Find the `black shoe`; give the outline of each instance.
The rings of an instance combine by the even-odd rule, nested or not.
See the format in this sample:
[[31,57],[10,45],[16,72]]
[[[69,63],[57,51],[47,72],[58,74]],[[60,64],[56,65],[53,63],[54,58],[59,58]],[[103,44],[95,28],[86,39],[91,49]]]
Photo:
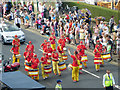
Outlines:
[[105,66],[101,64],[100,67],[104,67]]

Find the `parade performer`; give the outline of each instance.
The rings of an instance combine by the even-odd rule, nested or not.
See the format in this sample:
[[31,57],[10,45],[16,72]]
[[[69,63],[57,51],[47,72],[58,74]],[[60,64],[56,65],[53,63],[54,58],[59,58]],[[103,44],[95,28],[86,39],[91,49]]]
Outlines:
[[94,62],[97,73],[98,72],[100,68],[101,63],[102,65],[102,60],[101,56],[102,50],[100,45],[100,41],[98,40],[97,39],[97,43],[93,52],[94,56],[95,54],[94,58]]
[[77,55],[79,53],[76,51],[74,51],[74,55],[71,54],[70,49],[68,49],[68,52],[72,59],[73,59],[72,68],[73,66],[72,73],[72,78],[73,82],[75,82],[79,81],[79,67]]
[[26,47],[26,48],[29,52],[30,51],[30,49],[33,54],[35,52],[34,47],[34,46],[30,40],[29,43]]
[[[31,71],[32,73],[32,75],[28,74],[33,77],[32,78],[32,79],[39,80],[39,58],[38,60],[36,53],[31,60],[31,68],[32,68],[29,72]],[[35,78],[34,79],[34,77],[35,77]]]
[[47,60],[48,58],[45,53],[43,53],[43,57],[41,57],[41,61],[40,59],[41,64],[42,76],[44,80],[48,78],[50,76],[47,74],[45,74],[44,69],[44,67],[48,65]]
[[21,56],[19,52],[19,47],[16,45],[15,45],[11,48],[10,52],[13,53],[13,62],[12,63],[18,62],[18,64]]
[[59,58],[58,52],[57,54],[56,50],[55,48],[52,54],[52,61],[53,71],[55,75],[57,75],[57,71],[60,76],[61,76],[61,71],[59,69],[58,62],[59,64],[58,56]]
[[41,44],[40,47],[43,51],[47,46],[47,40],[45,38],[44,43]]
[[13,47],[15,45],[19,47],[20,45],[20,40],[19,40],[17,35],[13,36],[15,37],[12,42]]
[[60,62],[63,62],[63,57],[62,59],[63,51],[62,41],[59,41],[59,45],[58,45],[57,49],[59,53]]
[[82,57],[87,57],[87,55],[85,55],[85,51],[86,49],[85,44],[84,46],[82,41],[80,41],[80,45],[77,46],[77,51],[79,52],[79,56],[80,55],[82,60],[81,61],[85,67],[86,68],[87,68],[87,64],[85,63],[89,60],[85,59],[82,59]]
[[49,39],[51,44],[51,48],[54,50],[56,47],[55,40],[56,38],[53,32],[52,35]]
[[51,59],[52,52],[53,52],[52,48],[51,48],[49,43],[47,43],[47,51],[49,59]]

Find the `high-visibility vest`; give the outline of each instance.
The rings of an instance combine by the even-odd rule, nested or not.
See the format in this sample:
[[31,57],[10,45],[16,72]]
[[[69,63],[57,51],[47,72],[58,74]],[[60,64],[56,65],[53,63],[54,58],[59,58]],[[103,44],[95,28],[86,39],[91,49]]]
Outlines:
[[58,84],[57,84],[55,88],[59,89],[57,90],[62,90],[62,86]]
[[113,86],[113,82],[112,77],[113,79],[111,72],[110,75],[110,79],[106,73],[105,78],[105,85],[106,87]]

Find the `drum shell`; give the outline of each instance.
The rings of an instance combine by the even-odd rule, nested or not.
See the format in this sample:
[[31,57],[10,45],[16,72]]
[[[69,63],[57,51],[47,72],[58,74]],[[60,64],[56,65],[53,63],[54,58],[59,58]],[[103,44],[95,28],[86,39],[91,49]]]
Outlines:
[[20,58],[21,56],[21,54],[19,54],[15,56],[17,57],[15,58]]
[[81,62],[87,62],[88,60],[87,55],[83,55],[82,57],[81,55]]
[[39,69],[32,69],[34,68],[28,70],[28,75],[31,77],[38,77],[39,75]]
[[31,64],[26,62],[25,67],[25,71],[27,71],[31,69],[32,69],[31,66]]
[[63,55],[62,58],[63,60],[67,60],[68,58],[68,56],[67,55]]
[[50,66],[45,66],[44,69],[44,73],[47,74],[51,73],[52,71],[52,67]]
[[102,56],[103,60],[111,60],[111,56],[109,52],[108,54],[103,54]]
[[59,66],[59,70],[62,71],[66,70],[66,66],[65,62],[61,62],[57,65]]

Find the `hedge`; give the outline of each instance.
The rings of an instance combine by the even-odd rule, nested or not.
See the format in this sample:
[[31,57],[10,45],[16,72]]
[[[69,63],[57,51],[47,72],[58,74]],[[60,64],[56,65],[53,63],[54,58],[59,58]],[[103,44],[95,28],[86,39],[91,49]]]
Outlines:
[[[93,18],[97,16],[102,16],[106,18],[106,21],[109,21],[112,15],[113,16],[114,16],[115,21],[117,24],[119,19],[120,21],[120,11],[116,10],[114,10],[102,7],[88,4],[80,2],[79,3],[75,2],[64,2],[64,5],[68,4],[69,7],[76,6],[80,9],[86,8],[90,10],[92,14],[92,18]],[[118,16],[119,16],[119,17],[118,18]]]

